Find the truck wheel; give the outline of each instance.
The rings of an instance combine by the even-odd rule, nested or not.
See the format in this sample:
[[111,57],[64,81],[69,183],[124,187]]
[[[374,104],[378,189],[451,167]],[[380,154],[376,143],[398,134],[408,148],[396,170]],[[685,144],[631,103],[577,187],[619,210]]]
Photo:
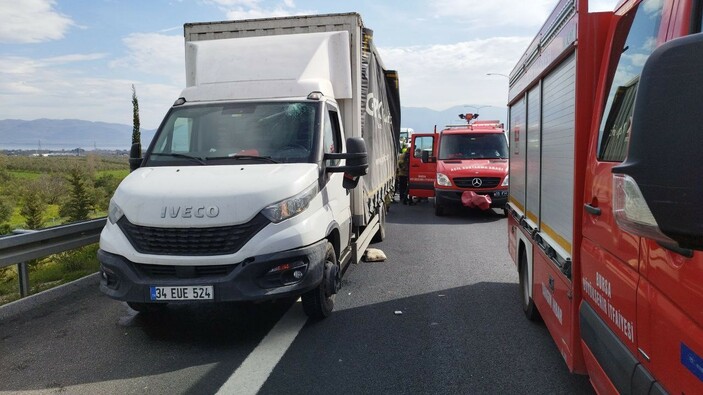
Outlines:
[[530,289],[531,285],[528,277],[529,275],[526,255],[524,252],[520,254],[519,263],[519,272],[521,296],[522,308],[524,313],[528,320],[533,321],[537,321],[541,318],[535,305],[533,300],[530,296]]
[[340,287],[340,274],[338,269],[336,256],[333,245],[328,241],[324,267],[323,278],[320,284],[314,289],[302,295],[302,302],[304,311],[308,317],[315,319],[322,319],[327,317],[333,312],[335,295]]
[[127,305],[132,309],[140,313],[148,314],[149,313],[154,313],[162,311],[166,308],[166,303],[149,303],[131,302],[127,302]]
[[385,238],[386,234],[385,230],[386,220],[386,215],[387,215],[386,211],[385,204],[382,204],[379,210],[379,216],[380,214],[379,223],[379,228],[376,234],[373,236],[372,241],[374,243],[382,242]]

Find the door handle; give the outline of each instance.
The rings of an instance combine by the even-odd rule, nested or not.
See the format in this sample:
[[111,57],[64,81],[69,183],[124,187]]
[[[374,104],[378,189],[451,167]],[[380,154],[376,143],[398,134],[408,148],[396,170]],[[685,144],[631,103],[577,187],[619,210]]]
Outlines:
[[600,216],[601,214],[601,209],[597,207],[595,207],[589,204],[585,204],[584,206],[586,211],[589,213],[593,215]]

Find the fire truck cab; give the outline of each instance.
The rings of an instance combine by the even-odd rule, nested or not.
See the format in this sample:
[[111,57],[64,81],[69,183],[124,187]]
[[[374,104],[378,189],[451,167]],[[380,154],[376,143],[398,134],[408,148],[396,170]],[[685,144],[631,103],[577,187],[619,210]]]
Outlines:
[[624,393],[703,393],[703,207],[703,167],[698,162],[703,146],[700,130],[703,114],[699,109],[703,84],[703,36],[701,32],[703,0],[622,0],[613,12],[589,12],[587,0],[561,0],[510,74],[509,104],[510,171],[508,249],[518,270],[523,311],[529,319],[542,318],[571,372],[587,374],[599,394]]
[[[434,207],[435,215],[440,216],[444,215],[447,208],[465,206],[485,209],[492,208],[504,209],[508,196],[508,144],[502,123],[493,120],[483,121],[475,121],[462,125],[449,125],[437,135],[438,142],[435,157],[426,157],[422,161],[436,163],[436,176],[434,182]],[[465,114],[466,119],[475,119],[472,114]]]

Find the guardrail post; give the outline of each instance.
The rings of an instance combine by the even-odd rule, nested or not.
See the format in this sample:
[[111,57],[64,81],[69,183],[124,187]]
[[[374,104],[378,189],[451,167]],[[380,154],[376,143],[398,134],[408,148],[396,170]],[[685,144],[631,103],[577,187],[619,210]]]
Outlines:
[[26,262],[22,262],[17,264],[18,268],[19,288],[20,293],[20,297],[23,298],[29,295],[30,288],[29,285],[29,272],[28,267]]

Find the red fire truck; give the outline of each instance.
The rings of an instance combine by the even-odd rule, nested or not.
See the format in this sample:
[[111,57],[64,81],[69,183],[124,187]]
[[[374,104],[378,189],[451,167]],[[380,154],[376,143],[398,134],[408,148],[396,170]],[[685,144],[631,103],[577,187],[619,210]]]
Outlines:
[[703,167],[697,162],[703,150],[701,97],[703,89],[703,37],[701,27],[703,0],[623,0],[613,12],[588,12],[588,0],[561,0],[511,73],[509,96],[509,132],[510,146],[508,248],[519,272],[523,311],[529,319],[542,318],[571,372],[588,374],[597,393],[703,393]]
[[468,123],[459,125],[449,125],[439,133],[413,135],[411,148],[412,152],[410,164],[410,196],[434,197],[434,214],[441,217],[449,207],[459,207],[463,206],[479,208],[486,210],[490,208],[503,209],[507,201],[508,189],[508,146],[503,124],[496,120],[477,121],[478,114],[460,114]]

